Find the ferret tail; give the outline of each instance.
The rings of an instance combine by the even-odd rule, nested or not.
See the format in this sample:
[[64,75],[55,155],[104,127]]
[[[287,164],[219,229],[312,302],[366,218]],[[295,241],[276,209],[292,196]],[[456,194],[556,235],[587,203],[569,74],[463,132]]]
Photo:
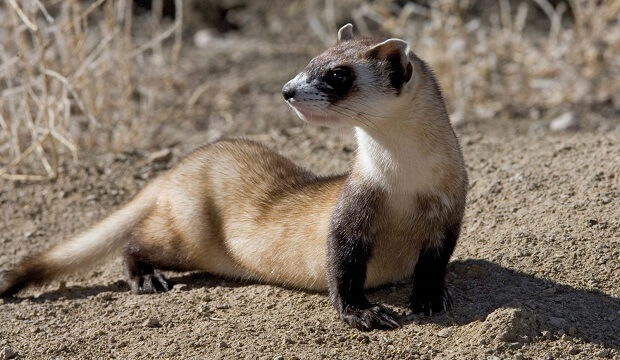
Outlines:
[[0,298],[10,296],[16,293],[26,286],[46,283],[61,276],[79,271],[93,266],[109,257],[123,247],[135,226],[144,218],[153,207],[157,199],[157,187],[152,183],[145,188],[131,201],[123,207],[110,215],[87,231],[76,237],[57,243],[44,252],[25,258],[14,268],[4,273],[0,278]]

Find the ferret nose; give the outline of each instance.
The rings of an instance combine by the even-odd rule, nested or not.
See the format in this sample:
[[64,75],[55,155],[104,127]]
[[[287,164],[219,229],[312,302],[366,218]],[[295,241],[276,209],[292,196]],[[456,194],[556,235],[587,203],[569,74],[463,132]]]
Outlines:
[[296,93],[295,88],[289,84],[287,84],[283,87],[282,92],[283,96],[285,99],[287,101],[294,98],[294,97]]

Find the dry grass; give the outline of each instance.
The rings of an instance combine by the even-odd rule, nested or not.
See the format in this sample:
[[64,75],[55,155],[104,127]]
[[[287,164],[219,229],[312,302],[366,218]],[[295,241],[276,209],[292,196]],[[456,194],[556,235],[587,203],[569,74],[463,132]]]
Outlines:
[[[453,120],[490,119],[500,116],[536,119],[555,115],[566,110],[588,111],[599,106],[613,106],[616,110],[620,109],[620,0],[595,1],[587,0],[568,0],[573,16],[568,16],[566,3],[560,2],[555,8],[548,0],[516,1],[502,0],[494,2],[442,0],[429,2],[429,8],[409,3],[394,13],[392,1],[380,1],[373,5],[363,5],[353,13],[357,27],[365,32],[368,22],[374,22],[396,37],[411,40],[415,51],[432,63],[441,81],[445,94],[453,108]],[[475,5],[496,7],[474,16],[466,13]],[[543,21],[531,21],[540,10],[547,16]]]
[[[59,161],[77,156],[82,149],[112,150],[143,145],[145,130],[156,118],[171,115],[157,108],[164,84],[170,84],[169,75],[175,70],[180,48],[182,16],[169,25],[161,22],[161,0],[155,0],[151,20],[134,17],[130,0],[88,2],[77,0],[8,0],[0,5],[0,179],[43,180],[56,177]],[[617,114],[620,106],[620,0],[569,0],[570,12],[563,1],[554,7],[548,0],[496,1],[428,0],[428,6],[410,2],[401,7],[391,0],[365,1],[306,0],[299,11],[309,20],[306,24],[292,17],[289,25],[301,33],[309,26],[328,46],[332,43],[339,19],[353,19],[357,30],[366,35],[379,30],[411,41],[415,51],[431,62],[439,77],[455,122],[504,118],[547,119],[568,110],[587,111],[610,108]],[[188,102],[193,104],[205,89],[197,88]],[[176,0],[177,12],[182,14],[181,0]],[[473,10],[477,6],[483,9],[482,14]],[[170,37],[171,45],[162,43]]]
[[[155,29],[153,37],[138,42],[134,37],[131,1],[103,1],[86,2],[75,0],[9,0],[0,10],[1,21],[0,64],[0,166],[0,178],[16,180],[46,180],[57,176],[59,157],[76,157],[80,149],[113,149],[140,142],[146,120],[151,114],[153,107],[148,98],[135,101],[137,96],[144,97],[148,92],[138,91],[135,86],[139,68],[155,68],[174,67],[180,48],[181,15],[169,28],[163,30],[156,12],[150,25]],[[163,52],[161,44],[163,40],[174,35],[176,39],[171,51]],[[177,0],[178,13],[182,15],[181,2]],[[166,71],[159,71],[165,77]]]

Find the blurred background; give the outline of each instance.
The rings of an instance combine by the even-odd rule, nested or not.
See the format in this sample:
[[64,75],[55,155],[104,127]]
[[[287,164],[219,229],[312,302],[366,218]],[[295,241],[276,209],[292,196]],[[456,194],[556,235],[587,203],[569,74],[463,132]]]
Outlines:
[[[446,278],[456,301],[453,310],[390,332],[360,334],[340,322],[324,294],[298,292],[266,285],[241,283],[203,274],[169,274],[176,286],[171,295],[134,298],[123,283],[120,260],[40,289],[34,287],[15,300],[0,300],[0,358],[80,358],[383,359],[507,359],[620,358],[620,101],[620,0],[301,0],[0,0],[0,271],[8,269],[20,259],[86,229],[132,197],[147,182],[197,146],[226,135],[259,140],[302,165],[325,175],[347,170],[356,145],[352,132],[306,125],[284,104],[281,87],[335,40],[338,28],[351,21],[355,34],[402,38],[435,69],[464,152],[470,183],[464,226]],[[405,314],[410,287],[399,284],[371,293],[371,299],[386,303]],[[152,318],[161,322],[162,328],[149,328]]]
[[52,178],[81,157],[109,152],[148,151],[180,145],[194,146],[221,136],[273,137],[274,132],[295,133],[303,126],[281,99],[280,88],[322,50],[334,43],[338,28],[351,21],[357,34],[405,38],[417,54],[431,64],[439,78],[454,125],[462,132],[496,132],[510,136],[532,133],[593,132],[597,133],[620,132],[620,0],[593,1],[587,0],[417,0],[336,1],[162,0],[5,0],[0,5],[0,178],[18,180],[43,180]]

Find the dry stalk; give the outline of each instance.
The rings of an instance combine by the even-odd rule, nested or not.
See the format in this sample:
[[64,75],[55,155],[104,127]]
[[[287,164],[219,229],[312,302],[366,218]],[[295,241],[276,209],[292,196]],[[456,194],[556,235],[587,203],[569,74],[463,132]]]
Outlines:
[[[532,3],[521,2],[516,10],[511,9],[512,1],[500,0],[497,14],[484,13],[477,18],[460,10],[464,3],[454,0],[429,1],[427,9],[416,4],[416,12],[406,5],[398,11],[393,11],[393,1],[378,1],[371,5],[365,4],[353,12],[353,17],[362,33],[373,23],[396,36],[410,40],[415,51],[431,63],[439,78],[455,118],[484,120],[499,117],[524,117],[536,120],[542,117],[553,117],[564,111],[576,108],[587,109],[612,105],[617,112],[620,108],[620,62],[617,55],[620,51],[620,0],[601,1],[569,0],[574,19],[567,19],[565,4],[552,5],[548,0],[536,0]],[[546,27],[534,27],[541,22],[530,22],[527,18],[532,16],[531,6],[540,8],[548,19]]]
[[[7,6],[1,8],[7,20],[0,27],[8,36],[0,37],[0,84],[2,84],[0,108],[0,179],[37,181],[52,179],[58,175],[60,166],[67,158],[75,160],[82,149],[112,150],[141,142],[148,118],[153,118],[153,105],[141,106],[135,101],[137,72],[135,62],[154,62],[153,49],[162,49],[161,43],[174,36],[173,49],[167,53],[162,50],[160,56],[163,60],[154,64],[160,67],[170,66],[178,61],[181,44],[182,26],[182,1],[175,0],[178,15],[172,26],[148,41],[135,41],[132,31],[133,17],[131,1],[123,0],[116,2],[100,0],[88,3],[77,0],[9,0]],[[135,47],[134,42],[142,42],[143,46]]]

